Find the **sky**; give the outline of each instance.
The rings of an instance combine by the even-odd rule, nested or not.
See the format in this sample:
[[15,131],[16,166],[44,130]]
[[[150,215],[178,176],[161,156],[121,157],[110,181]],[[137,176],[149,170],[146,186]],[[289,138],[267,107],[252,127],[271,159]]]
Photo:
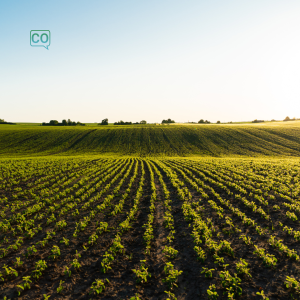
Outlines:
[[[69,119],[89,123],[98,122],[107,117],[111,123],[119,120],[137,122],[144,120],[148,122],[160,122],[164,119],[170,118],[178,122],[198,121],[204,119],[212,122],[249,121],[256,119],[271,120],[283,120],[286,116],[300,118],[300,0],[234,0],[213,0],[209,1],[195,0],[153,0],[149,1],[133,0],[46,1],[0,0],[0,118],[13,122],[46,122],[53,120]],[[49,48],[30,46],[30,30],[50,30],[51,42]]]

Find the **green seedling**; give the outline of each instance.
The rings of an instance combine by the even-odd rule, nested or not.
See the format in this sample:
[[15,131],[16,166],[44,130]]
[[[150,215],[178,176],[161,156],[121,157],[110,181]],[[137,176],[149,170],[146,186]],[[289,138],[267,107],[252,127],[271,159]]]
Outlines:
[[136,282],[139,283],[143,283],[147,282],[147,277],[151,277],[151,275],[148,271],[148,268],[145,267],[145,264],[146,260],[140,260],[141,264],[139,268],[140,269],[132,269],[132,270],[135,274],[136,278]]
[[167,279],[162,279],[163,282],[167,284],[170,289],[171,289],[175,286],[176,288],[177,286],[176,282],[178,281],[178,277],[182,274],[183,271],[174,270],[174,266],[169,262],[168,264],[167,262],[164,268],[164,271],[167,277],[165,278]]
[[[168,296],[170,298],[165,299],[168,300],[177,300],[177,297],[176,299],[175,294],[170,291],[164,291]],[[142,299],[140,298],[139,298],[140,300]]]
[[261,299],[268,300],[269,300],[269,298],[265,296],[263,289],[261,292],[257,292],[256,294],[261,296],[263,298]]
[[176,250],[170,246],[171,247],[165,246],[164,250],[162,251],[167,259],[175,259],[177,255],[178,251],[179,250]]
[[62,230],[63,228],[67,226],[67,224],[65,220],[62,220],[56,223],[56,227],[58,230]]
[[216,254],[213,255],[215,256],[213,256],[215,260],[214,263],[220,265],[218,266],[222,266],[224,263],[224,257],[220,257]]
[[252,277],[250,273],[250,269],[248,268],[247,268],[249,264],[244,260],[245,259],[240,258],[240,262],[237,262],[236,265],[236,269],[238,274],[242,274],[248,276],[248,277]]
[[130,300],[142,300],[136,292],[135,296],[131,297]]
[[285,284],[287,288],[291,288],[296,294],[300,294],[300,283],[294,278],[287,276],[285,282]]
[[68,266],[66,266],[64,272],[65,276],[67,276],[71,277],[71,271]]
[[111,264],[114,259],[113,255],[109,253],[105,252],[105,254],[103,256],[104,258],[101,263],[102,269],[101,269],[103,273],[105,273],[110,269],[112,268],[110,266]]
[[16,267],[21,267],[23,264],[23,262],[22,262],[20,257],[16,257],[16,262],[15,260],[14,265],[18,266]]
[[80,258],[81,258],[81,254],[77,252],[79,251],[76,250],[76,253],[74,255],[77,259]]
[[[102,293],[102,292],[105,288],[105,284],[102,280],[98,279],[96,279],[96,281],[92,283],[90,294],[92,293],[96,294],[94,293],[98,294]],[[108,279],[104,279],[108,282],[109,284],[109,280]]]
[[212,300],[216,300],[218,297],[219,296],[217,292],[216,291],[216,287],[214,284],[210,285],[208,291],[207,289],[208,299]]
[[222,287],[226,289],[228,291],[223,293],[223,294],[228,293],[228,297],[232,299],[235,299],[232,297],[240,296],[242,293],[242,288],[238,285],[240,285],[241,279],[237,277],[237,274],[235,274],[232,277],[228,271],[221,271],[219,276],[221,277],[221,283]]
[[214,269],[210,269],[203,267],[202,266],[203,271],[202,269],[201,274],[204,273],[205,277],[208,278],[212,278],[213,276],[212,272],[216,270]]
[[64,243],[67,247],[69,244],[69,239],[63,237],[63,240],[60,241],[60,243]]
[[27,248],[27,253],[25,255],[27,259],[29,255],[30,256],[37,252],[37,250],[34,245],[32,246]]
[[205,261],[206,257],[204,250],[200,247],[199,246],[195,246],[194,249],[196,251],[198,258],[197,256],[197,260],[198,260],[203,263]]
[[247,237],[247,236],[243,234],[244,235],[241,235],[239,239],[244,239],[242,240],[246,243],[244,244],[251,245],[253,244],[250,237]]
[[13,276],[18,277],[18,272],[14,269],[10,267],[8,267],[5,263],[4,266],[1,268],[5,269],[5,275],[9,277],[10,279],[12,275],[15,275]]
[[53,260],[57,259],[60,255],[61,254],[60,249],[58,246],[54,245],[52,249],[51,248],[52,255],[51,255],[48,257],[53,259]]
[[25,276],[24,278],[23,276],[24,284],[22,285],[18,285],[16,286],[22,290],[20,291],[18,291],[18,296],[20,296],[21,292],[22,291],[26,289],[30,289],[31,288],[30,283],[32,283],[31,279],[30,281],[31,276]]
[[63,285],[64,281],[60,280],[59,287],[57,289],[57,293],[61,293],[62,292],[64,288]]
[[73,259],[73,262],[70,264],[75,268],[73,269],[78,269],[82,266],[81,265],[78,261],[78,259]]
[[39,279],[39,277],[41,277],[43,271],[47,268],[47,264],[46,261],[42,260],[41,260],[37,262],[36,263],[35,270],[33,270],[33,277],[37,279]]

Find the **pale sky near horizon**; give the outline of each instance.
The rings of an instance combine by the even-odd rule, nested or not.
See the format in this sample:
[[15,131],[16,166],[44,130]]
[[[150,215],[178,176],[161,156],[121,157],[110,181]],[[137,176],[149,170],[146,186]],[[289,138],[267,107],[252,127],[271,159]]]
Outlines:
[[[244,121],[259,119],[283,119],[287,116],[300,118],[300,0],[263,0],[241,1],[162,0],[140,1],[135,0],[41,1],[1,0],[0,5],[0,118],[14,122],[47,122],[51,119],[69,119],[84,122],[98,122],[107,117],[111,123],[120,120],[134,122],[138,121],[159,122],[163,119],[171,118],[178,122],[196,121],[206,119],[213,122]],[[48,49],[30,46],[30,30],[51,30],[51,44]]]

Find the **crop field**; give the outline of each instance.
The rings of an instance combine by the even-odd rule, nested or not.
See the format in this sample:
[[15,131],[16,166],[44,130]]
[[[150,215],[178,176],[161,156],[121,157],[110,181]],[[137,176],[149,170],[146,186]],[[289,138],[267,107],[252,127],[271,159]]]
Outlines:
[[300,121],[293,121],[289,122],[272,122],[256,124],[241,124],[181,125],[111,126],[64,127],[17,125],[0,125],[0,139],[1,143],[0,152],[0,157],[59,155],[128,155],[148,157],[175,156],[189,156],[193,155],[202,156],[227,157],[237,156],[258,157],[262,155],[267,156],[300,156]]
[[186,299],[286,299],[299,297],[300,289],[299,277],[300,209],[300,159],[232,158],[153,158],[101,156],[71,157],[56,157],[51,156],[32,159],[1,158],[0,163],[0,299]]

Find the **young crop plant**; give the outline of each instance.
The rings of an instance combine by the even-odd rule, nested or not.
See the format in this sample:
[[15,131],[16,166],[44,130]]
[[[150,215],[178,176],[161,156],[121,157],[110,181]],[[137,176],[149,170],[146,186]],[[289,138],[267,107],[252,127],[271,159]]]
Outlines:
[[22,267],[23,263],[24,262],[22,262],[20,257],[16,257],[16,261],[14,263],[15,266],[18,267]]
[[300,259],[296,251],[290,249],[282,243],[280,242],[283,240],[276,240],[274,236],[271,236],[269,240],[270,245],[271,245],[276,248],[281,252],[283,252],[290,258],[292,258],[298,261]]
[[115,255],[119,252],[120,253],[124,252],[124,247],[121,243],[121,237],[118,235],[116,235],[110,248],[109,249],[110,253],[111,251],[113,255]]
[[248,265],[249,265],[244,259],[240,258],[240,262],[237,262],[236,265],[236,269],[238,274],[240,274],[244,275],[248,277],[252,277],[250,273],[250,268],[249,270]]
[[81,266],[81,265],[78,261],[78,259],[73,259],[72,264],[71,262],[71,266],[73,266],[75,270],[80,268]]
[[108,223],[106,222],[100,222],[96,230],[96,231],[98,234],[102,234],[104,232],[108,231]]
[[213,273],[212,272],[216,270],[214,269],[210,269],[203,267],[202,266],[203,271],[202,269],[201,274],[204,273],[206,279],[207,278],[211,278],[213,277]]
[[265,295],[263,290],[260,291],[262,292],[257,292],[256,294],[262,297],[263,300],[269,300],[268,296],[267,298],[266,296],[267,295]]
[[68,266],[65,266],[64,272],[65,276],[71,277],[71,271]]
[[62,238],[64,239],[59,242],[62,243],[63,243],[67,246],[69,246],[69,239],[68,239],[64,237]]
[[64,281],[60,280],[60,281],[59,285],[57,289],[57,293],[61,293],[62,292],[64,288],[63,285]]
[[175,230],[170,230],[170,231],[166,239],[167,239],[169,243],[172,243],[175,237],[174,236]]
[[178,281],[178,277],[182,274],[183,271],[175,270],[173,265],[169,262],[168,264],[167,262],[164,268],[164,272],[167,277],[164,279],[161,280],[165,283],[166,283],[169,288],[170,289],[171,289],[175,286],[176,288],[177,286],[176,282]]
[[225,257],[220,257],[216,254],[214,254],[213,257],[215,259],[214,263],[220,266],[221,267],[227,268],[226,267],[230,265],[226,264],[225,265],[224,258]]
[[65,220],[62,220],[56,223],[56,227],[58,230],[62,230],[63,228],[67,226],[67,224]]
[[58,246],[54,245],[52,249],[51,248],[52,255],[51,255],[48,257],[54,260],[58,258],[61,254],[60,249]]
[[88,243],[91,245],[94,245],[97,241],[98,237],[95,233],[93,234],[89,237],[89,239]]
[[262,258],[262,259],[264,263],[267,267],[275,267],[277,262],[277,260],[275,256],[274,255],[266,254],[264,248],[260,248],[255,245],[254,246],[256,250],[253,253],[257,255],[258,257]]
[[135,274],[136,279],[136,283],[143,283],[147,282],[147,277],[151,277],[151,275],[148,271],[148,268],[145,267],[145,264],[146,260],[140,260],[141,264],[139,268],[140,269],[132,269],[132,270]]
[[295,213],[287,211],[286,214],[287,217],[293,221],[297,221],[298,219],[296,215],[295,214]]
[[47,264],[45,260],[38,260],[40,261],[36,262],[35,266],[35,270],[33,270],[33,277],[37,279],[38,279],[42,276],[42,272],[47,268]]
[[23,276],[23,281],[24,281],[23,285],[21,284],[16,286],[21,289],[19,292],[18,290],[18,296],[20,296],[21,292],[22,291],[26,290],[24,289],[29,289],[31,288],[30,283],[32,283],[31,279],[30,281],[31,276],[25,276],[24,278]]
[[178,251],[179,250],[176,250],[170,246],[171,247],[165,246],[164,250],[162,251],[167,259],[171,259],[171,260],[176,258]]
[[[128,300],[142,300],[139,296],[138,292],[137,294],[136,292],[135,296],[132,297]],[[169,300],[168,298],[167,300]]]
[[234,299],[234,297],[241,296],[242,294],[242,289],[240,286],[241,279],[235,274],[232,277],[229,272],[229,271],[221,271],[219,275],[221,278],[221,286],[227,290],[222,294],[226,294],[227,293],[229,299]]
[[102,256],[104,257],[101,263],[102,268],[101,269],[102,272],[105,273],[110,269],[111,269],[111,266],[110,266],[114,260],[114,258],[112,254],[107,252],[104,252],[106,253]]
[[240,236],[239,239],[243,239],[243,241],[244,241],[246,245],[251,246],[249,245],[253,245],[253,242],[252,242],[250,237],[248,237],[244,234]]
[[233,256],[234,258],[234,252],[232,248],[231,249],[231,245],[230,242],[229,242],[225,240],[223,240],[222,242],[221,240],[220,247],[220,252],[225,253],[230,256]]
[[12,275],[15,275],[13,276],[18,277],[18,272],[14,269],[10,267],[8,267],[5,263],[3,267],[2,267],[5,271],[5,276],[7,276],[9,280],[12,278]]
[[74,257],[78,259],[79,258],[81,258],[81,255],[78,251],[77,249],[76,252],[74,255]]
[[27,259],[29,255],[30,256],[37,252],[37,250],[34,245],[32,246],[27,248],[27,251],[25,255]]
[[292,294],[292,298],[294,292],[296,295],[300,295],[300,284],[295,278],[287,276],[285,282],[286,288],[290,288],[291,289],[293,293]]
[[[98,294],[102,293],[102,292],[105,288],[105,284],[102,280],[98,279],[96,279],[92,284],[90,294]],[[108,283],[109,283],[109,280],[107,279],[104,280]]]
[[216,287],[214,284],[210,285],[208,291],[207,289],[208,299],[213,300],[217,300],[219,296],[216,290]]
[[205,261],[206,257],[205,251],[200,247],[199,246],[195,246],[194,249],[197,254],[197,260],[199,260],[202,264]]

